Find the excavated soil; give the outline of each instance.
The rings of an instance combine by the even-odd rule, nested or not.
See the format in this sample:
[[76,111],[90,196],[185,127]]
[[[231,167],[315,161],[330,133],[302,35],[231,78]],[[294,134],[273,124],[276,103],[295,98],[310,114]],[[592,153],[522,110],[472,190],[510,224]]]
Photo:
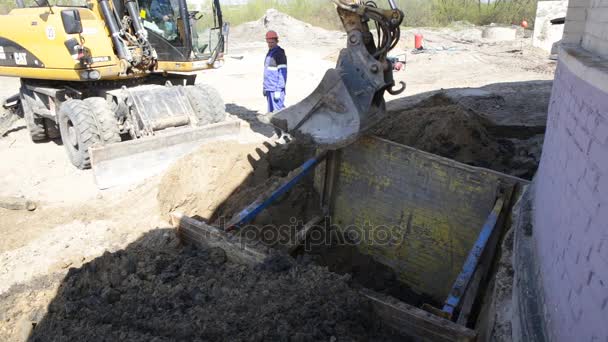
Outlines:
[[[300,141],[287,144],[242,144],[236,141],[228,141],[221,144],[211,144],[202,146],[198,151],[180,160],[164,175],[159,188],[158,199],[161,213],[166,216],[175,211],[210,222],[219,223],[229,220],[232,216],[262,195],[275,188],[288,174],[314,155],[315,147],[307,141]],[[271,207],[256,219],[255,224],[288,224],[291,217],[306,219],[306,213],[312,205],[313,190],[311,185],[312,179],[308,178],[283,197],[276,205]]]
[[329,231],[323,226],[317,226],[309,233],[310,237],[301,248],[299,252],[311,257],[317,265],[326,266],[330,271],[344,275],[350,275],[355,284],[375,291],[389,295],[413,306],[420,307],[424,304],[429,304],[439,308],[441,304],[434,299],[430,295],[418,293],[398,280],[397,275],[391,268],[378,262],[368,255],[361,253],[353,242],[349,242],[348,238],[335,229]]
[[[222,143],[206,144],[197,151],[180,160],[163,176],[157,196],[161,213],[166,216],[173,211],[178,211],[191,216],[196,215],[206,220],[210,220],[219,206],[236,191],[240,188],[256,185],[265,181],[269,175],[269,167],[266,159],[262,158],[264,146],[255,144],[242,144],[237,141],[227,141]],[[260,155],[254,156],[257,150]]]
[[297,261],[277,256],[254,269],[228,261],[223,250],[183,247],[171,231],[160,230],[149,234],[125,250],[113,254],[107,253],[77,269],[70,269],[46,315],[36,326],[29,341],[69,340],[74,341],[290,341],[387,341],[400,339],[377,326],[372,325],[369,308],[360,295],[351,288],[349,276],[339,276],[311,263],[306,257]]
[[273,9],[268,9],[262,18],[255,21],[244,23],[233,28],[230,34],[230,39],[239,45],[261,44],[265,44],[264,37],[268,30],[274,30],[279,34],[281,44],[292,44],[329,45],[341,40],[346,36],[344,32],[338,31],[330,31],[298,20],[286,14]]
[[535,173],[538,165],[542,143],[542,137],[536,137],[525,140],[504,138],[500,136],[500,130],[493,129],[490,123],[474,111],[456,102],[441,92],[415,105],[402,110],[390,112],[387,118],[374,127],[373,133],[381,137],[392,141],[455,160],[469,165],[487,168],[519,177],[531,179]]

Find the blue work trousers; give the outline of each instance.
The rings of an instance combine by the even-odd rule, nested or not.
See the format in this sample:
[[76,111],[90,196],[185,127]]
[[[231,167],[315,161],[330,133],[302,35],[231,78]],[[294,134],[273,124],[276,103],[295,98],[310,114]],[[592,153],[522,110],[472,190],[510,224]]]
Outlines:
[[285,108],[285,103],[284,105],[285,97],[285,92],[286,91],[282,90],[279,99],[275,99],[274,96],[275,91],[266,91],[266,96],[268,108],[269,113],[281,110],[281,109]]

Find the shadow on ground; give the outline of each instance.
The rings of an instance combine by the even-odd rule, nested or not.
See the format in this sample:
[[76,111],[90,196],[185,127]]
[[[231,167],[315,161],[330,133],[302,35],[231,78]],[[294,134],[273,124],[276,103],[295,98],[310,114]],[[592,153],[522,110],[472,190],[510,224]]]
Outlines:
[[258,118],[259,112],[233,103],[227,103],[226,106],[226,111],[230,114],[234,115],[243,120],[247,121],[250,125],[252,130],[257,133],[261,134],[267,137],[271,137],[276,134],[277,131],[275,127],[269,124],[261,122]]
[[281,340],[308,341],[331,340],[339,336],[341,340],[398,340],[370,324],[369,309],[349,285],[347,279],[315,266],[302,258],[298,261],[277,257],[254,269],[228,261],[224,251],[218,248],[205,249],[181,245],[171,229],[159,229],[146,234],[123,250],[112,253],[107,252],[79,268],[72,268],[65,277],[45,316],[32,331],[28,341],[272,341]]

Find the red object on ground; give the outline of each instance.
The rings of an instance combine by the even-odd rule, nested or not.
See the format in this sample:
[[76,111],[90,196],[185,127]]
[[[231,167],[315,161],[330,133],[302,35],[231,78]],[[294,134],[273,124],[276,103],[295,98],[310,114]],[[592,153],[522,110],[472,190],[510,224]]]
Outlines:
[[421,34],[415,34],[415,48],[419,50],[423,48],[423,35]]
[[521,23],[521,25],[524,29],[528,28],[528,22],[525,20],[524,19]]

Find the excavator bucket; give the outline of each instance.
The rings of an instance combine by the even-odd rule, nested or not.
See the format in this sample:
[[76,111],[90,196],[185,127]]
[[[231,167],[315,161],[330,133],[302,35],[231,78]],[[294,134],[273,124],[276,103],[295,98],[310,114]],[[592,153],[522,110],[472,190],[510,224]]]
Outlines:
[[[399,26],[403,19],[403,12],[397,9],[394,1],[389,1],[392,10],[385,10],[350,0],[335,0],[338,12],[347,33],[347,47],[341,51],[336,68],[328,70],[320,84],[312,94],[297,104],[269,115],[268,121],[277,127],[295,136],[304,135],[309,137],[322,148],[335,149],[348,145],[386,116],[384,93],[399,94],[405,89],[405,84],[401,82],[402,88],[395,90],[392,70],[392,64],[386,55],[399,41]],[[376,22],[376,26],[381,28],[382,34],[378,33],[378,41],[374,43],[374,37],[370,31],[368,23],[371,19]]]
[[278,128],[295,135],[306,135],[312,138],[314,142],[324,148],[335,149],[347,145],[380,120],[386,115],[383,93],[386,86],[382,63],[372,57],[360,42],[361,38],[361,33],[352,33],[349,42],[349,46],[341,51],[336,68],[328,70],[320,83],[313,93],[297,104],[275,113],[271,114],[270,122]]
[[140,182],[144,179],[160,174],[178,159],[194,151],[205,143],[233,139],[241,133],[241,121],[228,121],[199,127],[178,129],[173,132],[155,136],[102,146],[90,148],[91,162],[93,171],[98,188],[105,189],[116,186]]

